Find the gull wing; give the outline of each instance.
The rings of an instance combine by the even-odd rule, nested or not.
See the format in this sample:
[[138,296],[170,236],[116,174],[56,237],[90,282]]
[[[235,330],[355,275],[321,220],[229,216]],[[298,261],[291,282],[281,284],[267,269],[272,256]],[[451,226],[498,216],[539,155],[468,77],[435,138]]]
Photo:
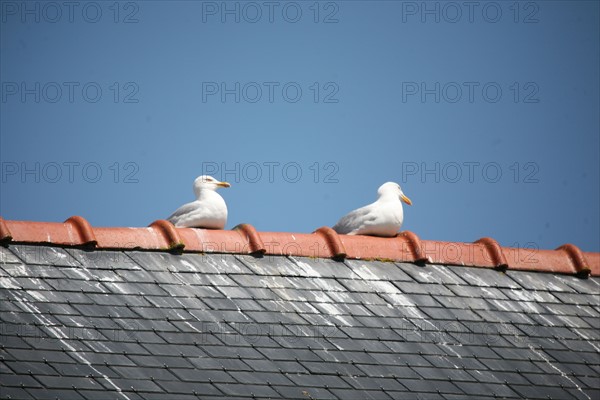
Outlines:
[[336,232],[342,234],[348,234],[364,226],[366,222],[376,219],[372,212],[372,207],[373,206],[369,205],[352,211],[340,219],[333,227]]
[[[183,220],[189,218],[192,213],[195,216],[201,216],[204,207],[201,202],[197,201],[192,202],[188,203],[181,206],[170,216],[166,219],[177,226],[185,226]],[[183,225],[177,225],[181,223]]]

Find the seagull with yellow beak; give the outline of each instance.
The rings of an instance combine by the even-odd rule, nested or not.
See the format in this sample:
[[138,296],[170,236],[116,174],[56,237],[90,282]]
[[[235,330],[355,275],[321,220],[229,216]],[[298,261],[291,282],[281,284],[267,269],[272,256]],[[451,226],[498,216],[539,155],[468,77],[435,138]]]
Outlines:
[[210,229],[224,229],[227,219],[228,212],[226,204],[224,200],[215,190],[222,187],[226,188],[231,186],[226,182],[221,182],[210,176],[206,175],[202,175],[195,179],[193,189],[197,199],[178,208],[178,209],[167,219],[177,227],[205,228]]
[[405,196],[400,187],[400,185],[394,182],[387,182],[380,186],[377,192],[379,198],[375,202],[355,210],[341,218],[333,227],[336,232],[341,234],[356,235],[366,235],[386,237],[395,237],[403,223],[403,212],[402,201],[411,206],[412,204],[411,200]]

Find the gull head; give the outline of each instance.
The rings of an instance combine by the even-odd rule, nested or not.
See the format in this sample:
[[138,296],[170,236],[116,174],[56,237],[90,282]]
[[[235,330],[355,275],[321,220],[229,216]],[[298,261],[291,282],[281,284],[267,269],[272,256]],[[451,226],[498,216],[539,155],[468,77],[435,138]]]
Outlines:
[[380,186],[377,193],[379,199],[386,199],[390,198],[394,199],[398,199],[404,202],[409,205],[412,205],[412,201],[402,192],[400,185],[394,182],[387,182]]
[[196,178],[193,185],[193,189],[196,197],[199,197],[201,191],[206,190],[216,191],[219,188],[224,187],[226,188],[232,186],[227,182],[223,182],[219,181],[211,176],[203,175]]

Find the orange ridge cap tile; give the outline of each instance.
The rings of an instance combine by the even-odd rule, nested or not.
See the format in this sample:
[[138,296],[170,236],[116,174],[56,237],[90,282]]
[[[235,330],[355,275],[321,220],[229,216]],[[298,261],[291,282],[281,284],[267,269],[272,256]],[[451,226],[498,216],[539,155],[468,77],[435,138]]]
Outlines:
[[338,260],[342,260],[346,258],[347,254],[346,250],[336,231],[329,227],[324,226],[319,228],[313,232],[322,236],[325,240],[325,242],[330,250],[331,254],[331,257]]
[[418,236],[414,233],[410,231],[402,231],[398,236],[405,239],[409,247],[412,252],[415,262],[425,263],[428,259],[423,250],[422,242]]
[[251,224],[243,223],[234,227],[233,230],[238,231],[245,235],[248,244],[249,254],[263,254],[267,251],[259,234]]
[[97,249],[180,251],[191,252],[294,256],[302,256],[318,258],[379,260],[401,262],[422,262],[430,264],[458,265],[489,268],[544,272],[582,276],[600,276],[600,252],[583,252],[574,244],[566,244],[555,250],[545,250],[502,247],[492,238],[482,238],[473,243],[450,242],[421,240],[413,232],[405,231],[392,238],[352,235],[340,235],[328,227],[322,227],[311,233],[259,232],[250,224],[240,224],[232,230],[218,230],[187,228],[177,228],[165,220],[156,220],[148,227],[92,227],[83,217],[73,216],[63,223],[5,220],[0,216],[0,242],[4,245],[11,242],[18,243],[70,246],[93,246]]
[[172,223],[168,221],[163,219],[159,219],[150,224],[149,226],[159,231],[168,242],[168,247],[170,250],[181,251],[185,248],[185,244],[181,239],[175,227]]
[[555,250],[563,250],[568,254],[570,259],[574,266],[577,273],[585,275],[589,275],[590,271],[590,268],[581,250],[576,245],[572,244],[564,244]]
[[68,218],[64,223],[73,227],[73,229],[77,232],[81,245],[93,247],[97,245],[97,241],[92,228],[89,222],[84,218],[80,216],[73,216]]
[[474,243],[480,243],[484,245],[488,252],[490,258],[495,265],[496,268],[501,269],[507,269],[509,265],[500,245],[497,241],[493,239],[488,237],[483,238],[479,239]]
[[5,241],[7,242],[12,240],[12,235],[5,221],[1,216],[0,218],[0,243]]

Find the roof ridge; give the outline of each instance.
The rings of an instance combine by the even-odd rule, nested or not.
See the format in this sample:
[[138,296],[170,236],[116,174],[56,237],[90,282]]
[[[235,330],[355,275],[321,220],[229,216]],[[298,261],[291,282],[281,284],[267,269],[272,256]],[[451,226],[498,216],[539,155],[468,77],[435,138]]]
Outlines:
[[149,227],[93,227],[83,217],[75,216],[68,219],[63,223],[7,220],[0,217],[0,243],[24,243],[79,247],[84,246],[95,249],[116,249],[127,250],[138,249],[183,252],[283,255],[302,256],[318,258],[384,260],[405,262],[473,266],[487,268],[521,270],[585,276],[600,276],[600,253],[582,251],[574,244],[565,244],[554,250],[506,247],[501,246],[492,238],[483,238],[471,243],[422,240],[413,232],[405,231],[392,238],[361,236],[339,235],[327,227],[321,227],[312,233],[258,232],[251,224],[241,224],[230,230],[216,230],[174,227],[170,222],[163,220],[154,221]]

